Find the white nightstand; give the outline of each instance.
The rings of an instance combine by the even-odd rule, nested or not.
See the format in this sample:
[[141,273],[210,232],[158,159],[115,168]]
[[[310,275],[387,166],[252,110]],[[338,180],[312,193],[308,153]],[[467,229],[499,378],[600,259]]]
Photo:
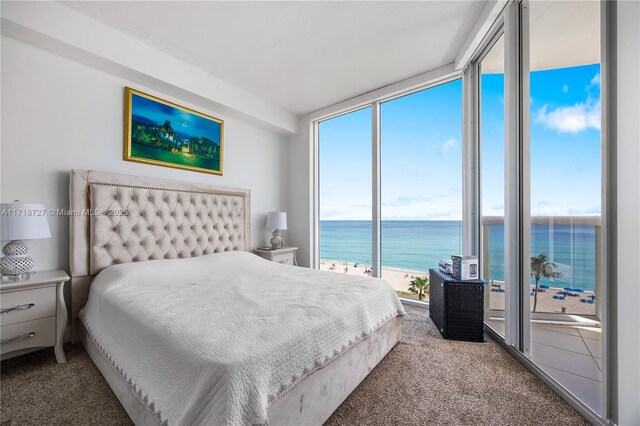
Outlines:
[[296,255],[297,247],[285,247],[283,248],[270,250],[264,249],[259,248],[254,250],[254,253],[270,261],[275,262],[282,264],[297,265]]
[[60,363],[66,363],[66,358],[63,349],[63,340],[67,322],[67,314],[63,291],[64,283],[70,279],[64,271],[44,271],[35,273],[30,279],[17,282],[4,282],[0,284],[0,353],[3,354],[29,348],[54,346],[56,359]]

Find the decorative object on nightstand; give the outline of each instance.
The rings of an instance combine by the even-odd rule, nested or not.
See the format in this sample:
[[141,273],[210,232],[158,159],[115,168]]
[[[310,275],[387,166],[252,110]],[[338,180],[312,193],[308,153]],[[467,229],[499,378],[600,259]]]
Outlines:
[[0,314],[1,318],[0,337],[0,352],[3,356],[8,353],[29,348],[46,347],[54,346],[56,359],[60,363],[66,363],[66,358],[63,349],[63,340],[67,322],[67,312],[63,294],[64,283],[70,279],[64,271],[44,271],[37,274],[30,278],[17,282],[8,282],[0,285]]
[[254,250],[254,253],[267,260],[278,263],[292,265],[297,266],[297,262],[296,255],[297,247],[285,247],[276,249],[267,247],[268,248],[259,248]]
[[1,249],[4,255],[0,261],[2,277],[2,281],[20,281],[29,278],[33,273],[34,259],[28,255],[28,246],[23,240],[50,238],[50,231],[45,210],[43,204],[26,204],[17,200],[12,203],[1,203],[0,221],[0,238],[4,241],[11,240]]
[[282,248],[284,244],[280,230],[287,230],[287,223],[286,212],[278,211],[269,212],[267,218],[266,228],[273,230],[273,235],[270,241],[272,248],[276,249],[278,248]]

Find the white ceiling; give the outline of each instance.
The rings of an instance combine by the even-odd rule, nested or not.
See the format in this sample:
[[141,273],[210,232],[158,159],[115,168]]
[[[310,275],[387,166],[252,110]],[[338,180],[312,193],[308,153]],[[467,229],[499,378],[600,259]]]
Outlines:
[[[600,3],[596,1],[531,1],[530,6],[530,35],[529,39],[530,47],[530,69],[536,71],[596,63],[600,63]],[[482,61],[483,72],[490,73],[504,73],[504,35],[489,52]]]
[[62,2],[70,7],[251,93],[296,114],[307,113],[452,62],[484,6],[485,1],[435,1],[298,2],[105,2]]

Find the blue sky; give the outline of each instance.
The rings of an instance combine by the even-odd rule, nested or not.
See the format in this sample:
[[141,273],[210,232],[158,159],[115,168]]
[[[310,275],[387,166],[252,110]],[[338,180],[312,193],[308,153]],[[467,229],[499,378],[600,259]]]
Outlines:
[[590,65],[556,70],[534,72],[531,76],[531,209],[533,214],[544,215],[598,215],[601,210],[601,152],[600,129],[600,65]]
[[[382,205],[382,220],[461,218],[461,133],[462,113],[461,109],[462,83],[458,80],[447,84],[383,103],[381,107]],[[371,109],[367,108],[320,123],[320,201],[321,220],[336,220],[351,219],[362,220],[371,218]]]
[[216,142],[220,142],[220,124],[216,122],[172,107],[135,94],[132,95],[133,105],[133,114],[149,119],[159,125],[163,124],[165,120],[169,120],[174,130],[182,138],[187,138],[192,136],[201,137],[206,137]]
[[[462,167],[461,163],[462,83],[458,80],[384,103],[381,108],[382,202],[382,220],[459,220],[462,215]],[[597,64],[553,70],[533,72],[531,78],[531,206],[533,215],[587,215],[600,213],[600,101],[599,68]],[[320,123],[320,216],[322,220],[371,220],[371,110],[367,108]],[[504,118],[503,75],[489,74],[482,78],[482,177],[483,215],[503,214],[504,194]]]

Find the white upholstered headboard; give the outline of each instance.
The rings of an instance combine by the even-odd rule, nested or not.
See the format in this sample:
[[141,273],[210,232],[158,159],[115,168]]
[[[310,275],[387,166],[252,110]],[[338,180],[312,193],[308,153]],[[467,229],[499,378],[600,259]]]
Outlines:
[[250,233],[250,191],[246,189],[223,188],[184,182],[82,170],[72,170],[70,185],[70,231],[71,235],[70,250],[71,284],[72,342],[78,341],[78,314],[87,301],[91,281],[96,274],[109,265],[149,260],[184,258],[225,251],[240,250],[249,251],[251,242]]

